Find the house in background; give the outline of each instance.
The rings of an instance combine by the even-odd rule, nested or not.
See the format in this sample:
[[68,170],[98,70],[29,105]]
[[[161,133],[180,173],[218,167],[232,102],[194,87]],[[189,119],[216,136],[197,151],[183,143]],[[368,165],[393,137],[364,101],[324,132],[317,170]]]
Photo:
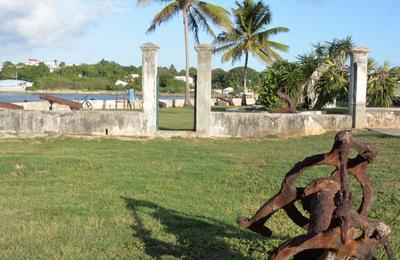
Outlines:
[[116,86],[126,86],[129,84],[126,82],[121,80],[117,80],[115,83]]
[[25,63],[25,65],[30,66],[39,66],[40,61],[38,59],[34,58],[32,58],[28,59]]
[[33,83],[21,80],[8,79],[6,80],[0,80],[0,91],[25,91],[27,87],[32,87],[33,85]]
[[[186,82],[186,77],[184,76],[176,76],[175,79],[181,81]],[[193,85],[194,83],[194,81],[192,77],[188,77],[190,78],[188,80],[190,85]]]

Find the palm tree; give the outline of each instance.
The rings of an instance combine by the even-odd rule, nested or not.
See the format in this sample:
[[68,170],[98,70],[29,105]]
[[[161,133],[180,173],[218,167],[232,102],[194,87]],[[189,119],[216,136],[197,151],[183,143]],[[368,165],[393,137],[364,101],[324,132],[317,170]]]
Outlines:
[[368,86],[367,93],[369,98],[368,103],[374,106],[388,107],[393,105],[393,101],[396,100],[396,93],[398,86],[397,78],[395,74],[395,68],[391,68],[388,62],[386,60],[383,66],[378,67],[376,63],[371,59],[369,62],[369,73]]
[[203,27],[207,33],[214,37],[216,37],[208,21],[210,21],[215,25],[221,26],[225,28],[231,28],[231,22],[228,17],[229,12],[223,8],[203,1],[195,0],[138,0],[138,4],[142,5],[153,2],[158,3],[168,3],[165,7],[153,17],[151,24],[147,31],[147,32],[151,32],[155,31],[156,27],[168,21],[181,12],[183,16],[184,32],[186,59],[186,75],[185,101],[184,103],[186,107],[191,105],[190,97],[189,78],[189,67],[190,63],[189,50],[189,30],[193,32],[196,43],[199,43],[199,39],[198,34],[200,27]]
[[249,0],[244,0],[241,2],[235,1],[236,9],[232,10],[234,18],[234,27],[232,30],[223,32],[218,36],[215,42],[219,46],[215,52],[224,52],[221,59],[223,63],[231,59],[233,64],[245,55],[244,75],[242,105],[246,105],[247,79],[247,72],[249,53],[263,62],[269,65],[273,64],[275,60],[282,60],[281,56],[274,50],[283,51],[288,51],[288,46],[278,42],[270,40],[270,37],[279,33],[290,31],[285,27],[266,28],[271,23],[272,15],[268,5],[265,5],[261,0],[257,1]]
[[[331,42],[328,42],[325,44],[318,43],[312,47],[314,47],[314,51],[317,61],[317,66],[315,70],[311,75],[308,81],[303,84],[304,93],[308,100],[312,100],[312,104],[313,103],[317,102],[316,87],[317,89],[318,82],[325,73],[330,69],[339,67],[343,67],[350,54],[353,44],[352,39],[349,35],[345,38],[340,40],[335,39]],[[338,66],[332,66],[332,63],[336,65]]]

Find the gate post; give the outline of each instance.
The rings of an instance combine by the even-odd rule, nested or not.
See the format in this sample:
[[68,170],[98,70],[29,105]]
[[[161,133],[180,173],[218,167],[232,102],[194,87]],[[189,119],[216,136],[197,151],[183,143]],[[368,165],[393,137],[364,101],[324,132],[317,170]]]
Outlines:
[[366,100],[367,92],[368,70],[367,66],[368,64],[368,55],[369,49],[361,46],[356,46],[358,47],[353,48],[350,57],[350,83],[349,90],[350,88],[349,103],[349,112],[352,116],[352,128],[364,128],[366,125]]
[[202,44],[198,44],[195,48],[198,54],[197,82],[196,97],[196,131],[199,137],[208,137],[210,132],[211,112],[211,84],[212,80],[211,75],[211,60],[214,49],[213,45]]
[[150,136],[155,136],[157,129],[157,78],[157,52],[160,48],[158,46],[152,43],[146,43],[140,47],[142,51],[142,76],[143,106],[143,110],[145,119],[145,123],[146,133]]

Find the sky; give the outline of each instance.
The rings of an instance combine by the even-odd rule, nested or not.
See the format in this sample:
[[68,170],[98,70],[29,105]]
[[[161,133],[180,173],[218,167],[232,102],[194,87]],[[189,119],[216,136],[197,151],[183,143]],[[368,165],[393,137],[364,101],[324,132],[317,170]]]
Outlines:
[[[95,63],[103,59],[115,61],[121,64],[141,66],[141,55],[140,46],[148,41],[159,45],[158,62],[160,66],[169,66],[173,63],[177,69],[184,69],[185,58],[182,17],[178,15],[153,33],[145,34],[153,16],[162,8],[163,4],[152,4],[144,6],[138,6],[135,0],[0,0],[0,63],[8,60],[15,63],[24,62],[29,58],[37,58],[42,61],[59,60],[68,64]],[[370,56],[374,58],[381,64],[387,59],[394,66],[400,66],[400,0],[262,0],[269,5],[273,15],[271,26],[284,26],[289,28],[290,32],[275,36],[273,40],[289,45],[289,51],[280,55],[286,59],[293,61],[298,55],[310,52],[314,43],[329,41],[335,38],[343,38],[350,34],[356,45],[362,45],[371,49]],[[216,55],[213,59],[213,68],[221,68],[228,70],[236,66],[243,66],[244,59],[234,64],[230,62],[220,63],[220,56]],[[208,0],[208,2],[222,6],[230,11],[234,5],[234,1],[220,0]],[[267,66],[254,58],[250,58],[249,66],[259,71],[264,70]],[[191,44],[191,66],[195,67],[197,59],[192,39]],[[212,43],[211,38],[203,33],[199,35],[201,43]]]

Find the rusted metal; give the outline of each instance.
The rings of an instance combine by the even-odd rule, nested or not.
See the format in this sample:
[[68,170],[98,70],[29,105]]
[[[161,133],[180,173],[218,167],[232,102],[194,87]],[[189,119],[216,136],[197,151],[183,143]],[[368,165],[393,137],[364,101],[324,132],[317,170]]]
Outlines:
[[82,104],[78,102],[76,102],[69,100],[53,96],[46,94],[40,94],[39,97],[41,99],[48,100],[51,105],[51,109],[53,104],[56,103],[61,105],[65,105],[71,108],[71,110],[78,110],[82,109]]
[[[342,131],[337,133],[331,152],[311,156],[296,164],[285,176],[280,191],[264,204],[251,218],[239,217],[237,221],[240,226],[253,231],[268,238],[272,235],[272,231],[263,224],[279,209],[283,209],[290,219],[297,225],[307,230],[307,234],[290,239],[273,251],[269,259],[288,259],[292,257],[296,259],[318,259],[329,254],[334,254],[337,259],[346,259],[354,257],[358,259],[374,259],[373,251],[376,246],[383,245],[390,259],[395,259],[387,237],[390,232],[389,226],[382,222],[369,220],[367,216],[373,205],[373,189],[366,171],[368,165],[374,161],[377,155],[377,147],[373,145],[366,145],[355,141],[349,131]],[[335,166],[335,170],[331,173],[330,177],[317,179],[304,187],[295,187],[295,181],[306,169],[323,165]],[[362,202],[357,211],[353,210],[353,202],[348,180],[348,174],[352,174],[361,185],[363,194]],[[310,213],[310,218],[305,217],[296,207],[295,201],[300,201],[304,209]],[[355,158],[348,158],[350,149],[356,150],[358,154]]]
[[284,108],[281,108],[273,112],[280,113],[297,113],[296,104],[294,100],[288,95],[280,91],[278,91],[277,94],[277,96],[286,102],[288,107]]
[[23,110],[24,108],[23,106],[17,105],[11,103],[0,101],[0,108],[8,109],[19,110]]
[[216,99],[216,105],[218,105],[218,101],[220,100],[227,103],[228,104],[230,105],[228,106],[235,106],[235,105],[232,98],[230,97],[221,96],[217,96]]

